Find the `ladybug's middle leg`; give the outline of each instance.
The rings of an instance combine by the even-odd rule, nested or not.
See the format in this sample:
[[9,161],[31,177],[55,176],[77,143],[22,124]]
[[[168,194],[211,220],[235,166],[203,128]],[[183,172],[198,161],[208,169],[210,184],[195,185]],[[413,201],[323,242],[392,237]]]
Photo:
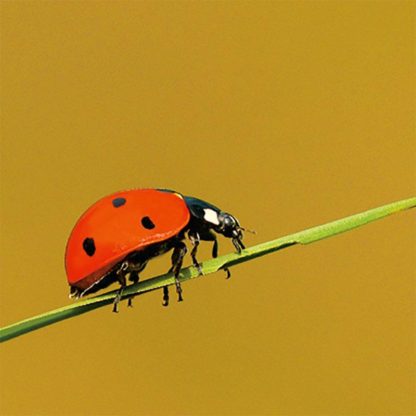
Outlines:
[[[186,244],[181,241],[175,242],[175,244],[171,259],[172,261],[172,268],[168,271],[173,272],[175,279],[176,289],[178,296],[178,302],[183,301],[182,294],[182,290],[181,285],[179,279],[179,274],[181,270],[183,262],[183,259],[187,251]],[[164,306],[167,306],[166,297],[166,292],[164,288]]]
[[199,275],[202,275],[202,269],[197,259],[196,260],[196,255],[200,241],[200,236],[198,232],[190,232],[189,231],[188,236],[193,246],[191,253],[191,257],[193,262],[194,267],[196,267]]
[[[128,271],[130,276],[129,277],[129,281],[130,281],[134,284],[139,282],[139,273],[146,267],[147,263],[148,262],[143,262],[141,263],[134,264],[130,263],[129,266]],[[132,307],[132,300],[134,296],[134,295],[128,297],[128,301],[127,305],[128,307]]]

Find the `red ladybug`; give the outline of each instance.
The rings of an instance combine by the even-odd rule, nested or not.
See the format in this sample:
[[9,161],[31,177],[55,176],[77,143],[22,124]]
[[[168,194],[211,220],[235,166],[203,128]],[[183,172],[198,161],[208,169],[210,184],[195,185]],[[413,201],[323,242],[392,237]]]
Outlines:
[[[194,266],[200,270],[196,255],[200,240],[213,241],[212,257],[218,256],[218,244],[215,232],[231,239],[238,252],[245,248],[242,242],[243,229],[235,217],[200,199],[184,196],[171,190],[153,189],[137,189],[117,193],[104,197],[91,206],[80,218],[73,229],[66,246],[65,264],[71,297],[81,297],[104,288],[117,281],[121,286],[112,308],[116,312],[123,290],[126,286],[126,275],[129,275],[129,280],[136,283],[139,279],[139,273],[143,270],[150,259],[173,249],[171,270],[175,276],[178,301],[182,301],[182,290],[178,278],[187,249],[183,241],[187,235],[193,246],[191,255]],[[169,300],[168,287],[164,287],[163,306],[167,305]]]

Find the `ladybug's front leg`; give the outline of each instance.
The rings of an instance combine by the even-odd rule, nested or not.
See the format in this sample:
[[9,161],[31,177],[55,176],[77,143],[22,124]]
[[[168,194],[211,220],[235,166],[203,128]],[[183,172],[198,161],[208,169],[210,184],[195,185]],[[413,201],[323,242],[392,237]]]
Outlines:
[[[178,302],[183,301],[182,294],[182,290],[181,285],[179,279],[179,274],[181,270],[183,262],[183,259],[187,251],[186,245],[181,241],[175,243],[173,254],[171,258],[172,262],[172,266],[168,272],[173,272],[175,279],[176,289],[178,296]],[[166,286],[164,289],[164,299],[163,306],[168,306],[168,298],[169,300],[167,288]]]
[[[213,258],[217,258],[218,256],[218,241],[215,235],[214,236],[214,242],[213,246],[212,253]],[[223,269],[226,273],[226,279],[228,279],[231,277],[231,273],[229,269],[226,267],[223,268]]]

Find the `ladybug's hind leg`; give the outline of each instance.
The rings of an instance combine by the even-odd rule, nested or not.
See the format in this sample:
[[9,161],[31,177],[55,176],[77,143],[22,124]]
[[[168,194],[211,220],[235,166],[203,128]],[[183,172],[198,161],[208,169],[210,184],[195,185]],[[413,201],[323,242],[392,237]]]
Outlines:
[[120,283],[120,287],[119,291],[118,291],[113,303],[113,312],[118,313],[118,305],[121,299],[124,288],[125,290],[126,284],[126,272],[128,268],[129,264],[127,261],[124,261],[116,272],[116,278],[119,283]]
[[[179,274],[181,270],[183,262],[183,259],[187,251],[186,245],[181,241],[175,242],[175,244],[171,259],[172,261],[172,266],[168,272],[173,272],[175,279],[176,289],[178,296],[178,302],[183,301],[181,285],[179,279]],[[164,296],[163,299],[163,306],[167,306],[169,301],[168,288],[165,286],[163,289]]]
[[164,286],[163,289],[163,300],[162,305],[164,306],[168,306],[169,302],[169,290],[168,286]]

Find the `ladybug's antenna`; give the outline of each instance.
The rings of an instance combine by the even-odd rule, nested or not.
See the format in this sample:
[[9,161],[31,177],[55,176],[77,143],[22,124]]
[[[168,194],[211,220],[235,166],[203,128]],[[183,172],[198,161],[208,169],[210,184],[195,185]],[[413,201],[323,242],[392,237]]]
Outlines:
[[243,231],[246,232],[248,232],[253,234],[257,234],[258,233],[254,230],[244,228],[240,226],[239,228]]

